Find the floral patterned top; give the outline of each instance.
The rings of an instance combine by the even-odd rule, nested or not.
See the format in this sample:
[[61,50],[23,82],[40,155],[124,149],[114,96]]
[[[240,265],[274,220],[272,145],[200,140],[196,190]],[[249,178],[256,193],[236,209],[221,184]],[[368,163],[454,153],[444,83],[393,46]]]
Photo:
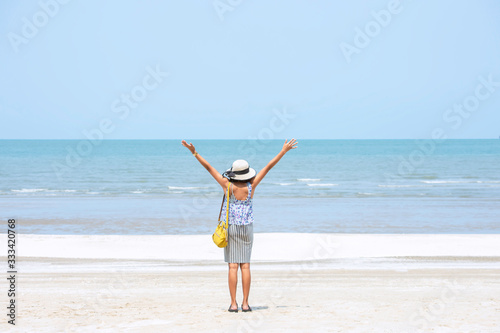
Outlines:
[[[251,195],[252,188],[250,182],[247,182],[248,192],[248,197],[244,200],[240,200],[236,199],[233,192],[231,186],[231,191],[229,209],[229,219],[228,223],[238,225],[246,225],[250,224],[254,222],[253,211],[253,207]],[[225,213],[227,200],[225,197],[223,202],[222,212]]]

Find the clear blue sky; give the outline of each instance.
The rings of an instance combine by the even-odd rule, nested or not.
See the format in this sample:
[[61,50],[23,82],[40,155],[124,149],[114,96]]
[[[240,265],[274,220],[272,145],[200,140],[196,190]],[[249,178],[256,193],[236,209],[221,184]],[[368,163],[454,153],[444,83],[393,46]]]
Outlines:
[[[500,2],[495,0],[461,1],[389,1],[311,1],[307,0],[255,1],[210,1],[118,1],[74,0],[54,6],[56,0],[24,1],[9,0],[0,3],[1,54],[0,87],[1,139],[80,139],[85,137],[83,131],[98,129],[102,120],[105,139],[246,139],[250,137],[314,139],[373,139],[430,138],[433,130],[440,127],[449,138],[497,138],[500,134],[500,85],[481,86],[481,77],[500,83]],[[170,75],[155,80],[147,73],[157,67]],[[123,98],[133,92],[138,103],[127,104]],[[294,115],[284,121],[276,116],[277,110]],[[456,103],[468,103],[470,111],[453,109]],[[379,24],[372,11],[379,12]],[[363,37],[358,29],[371,34]],[[351,53],[346,58],[346,47]]]

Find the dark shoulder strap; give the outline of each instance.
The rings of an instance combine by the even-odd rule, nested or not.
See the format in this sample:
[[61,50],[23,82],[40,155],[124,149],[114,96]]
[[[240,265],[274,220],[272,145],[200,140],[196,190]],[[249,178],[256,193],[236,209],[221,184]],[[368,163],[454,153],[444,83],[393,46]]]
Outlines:
[[[223,206],[224,200],[225,196],[226,198],[226,194],[225,192],[227,191],[224,191],[224,194],[222,200],[220,211],[218,219],[219,222],[220,220],[221,214]],[[230,186],[231,188],[231,182],[229,182],[228,187],[228,191]],[[230,202],[225,203],[228,205],[229,203]],[[231,189],[232,191],[232,188]]]
[[225,196],[225,192],[224,190],[224,194],[223,196],[221,205],[220,209],[219,218],[218,216],[218,221],[220,221],[221,214],[223,206]]

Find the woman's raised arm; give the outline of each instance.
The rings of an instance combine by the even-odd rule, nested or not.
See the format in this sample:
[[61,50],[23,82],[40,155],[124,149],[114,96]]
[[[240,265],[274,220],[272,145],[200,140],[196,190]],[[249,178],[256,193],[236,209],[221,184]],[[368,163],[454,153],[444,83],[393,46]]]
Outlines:
[[278,162],[289,150],[297,148],[298,143],[295,139],[291,139],[288,143],[286,139],[282,149],[264,168],[258,172],[253,181],[252,186],[254,188],[256,187],[265,176]]
[[225,178],[213,167],[202,157],[200,155],[196,150],[193,144],[191,143],[188,144],[185,140],[182,140],[182,145],[190,150],[190,151],[202,165],[222,187],[225,191],[227,184],[229,181]]

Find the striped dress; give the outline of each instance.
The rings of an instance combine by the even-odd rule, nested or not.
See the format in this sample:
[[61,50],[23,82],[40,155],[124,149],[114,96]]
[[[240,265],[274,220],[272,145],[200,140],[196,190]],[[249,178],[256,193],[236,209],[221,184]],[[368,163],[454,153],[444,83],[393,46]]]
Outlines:
[[[251,194],[252,188],[250,182],[247,182],[248,192],[248,197],[244,200],[240,200],[236,199],[232,190],[234,186],[231,186],[231,194],[229,198],[229,216],[228,239],[228,244],[224,249],[224,260],[228,263],[250,263],[253,241],[253,223],[254,219],[253,214],[253,210]],[[226,209],[227,200],[224,198],[223,211]]]

